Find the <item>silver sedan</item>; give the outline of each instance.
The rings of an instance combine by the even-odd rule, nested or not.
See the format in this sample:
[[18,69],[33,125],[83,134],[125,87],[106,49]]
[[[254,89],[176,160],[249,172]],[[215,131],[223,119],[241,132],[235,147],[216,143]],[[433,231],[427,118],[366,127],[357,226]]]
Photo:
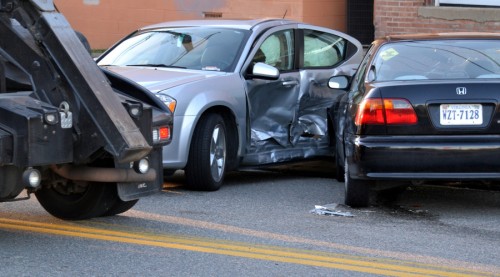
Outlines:
[[327,85],[329,78],[336,75],[353,76],[362,58],[362,45],[355,39],[341,32],[321,27],[288,20],[276,19],[256,20],[208,20],[167,22],[139,29],[119,42],[97,59],[99,65],[135,81],[155,93],[174,113],[174,126],[172,143],[163,149],[163,162],[165,173],[184,168],[188,187],[200,190],[217,190],[222,185],[225,172],[247,166],[260,166],[316,158],[333,158],[335,146],[327,110],[337,101],[341,93],[330,90]]

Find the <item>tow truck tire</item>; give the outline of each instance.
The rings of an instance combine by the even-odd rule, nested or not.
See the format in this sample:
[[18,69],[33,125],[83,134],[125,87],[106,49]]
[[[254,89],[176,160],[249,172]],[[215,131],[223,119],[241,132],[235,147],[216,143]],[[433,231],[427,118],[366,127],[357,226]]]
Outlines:
[[129,201],[122,201],[118,195],[117,185],[111,185],[114,189],[115,194],[116,196],[116,200],[112,207],[103,214],[100,216],[112,216],[120,214],[125,212],[132,208],[139,200],[140,199],[137,199]]
[[219,189],[222,185],[225,174],[227,155],[227,134],[225,121],[221,115],[215,113],[211,113],[202,117],[195,130],[191,144],[188,160],[185,171],[187,187],[194,190],[209,191],[214,191]]
[[124,201],[120,199],[117,199],[117,200],[113,206],[106,212],[101,216],[112,216],[120,214],[125,212],[132,208],[138,201],[139,199],[128,201]]
[[52,215],[59,218],[67,220],[80,220],[103,216],[113,208],[117,210],[123,210],[125,207],[116,206],[117,200],[119,200],[116,190],[116,185],[112,184],[93,183],[81,182],[81,185],[86,186],[86,188],[83,192],[77,193],[64,193],[52,187],[46,187],[40,190],[35,193],[36,197],[43,208]]

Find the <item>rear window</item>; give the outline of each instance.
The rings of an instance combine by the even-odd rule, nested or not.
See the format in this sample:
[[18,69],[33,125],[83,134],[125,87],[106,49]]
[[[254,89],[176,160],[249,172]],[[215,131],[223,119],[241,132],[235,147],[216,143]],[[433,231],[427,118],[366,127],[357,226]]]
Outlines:
[[373,62],[371,70],[375,81],[414,80],[419,80],[430,79],[434,80],[457,79],[494,78],[500,78],[500,40],[436,40],[432,41],[413,41],[395,42],[386,44],[379,49]]

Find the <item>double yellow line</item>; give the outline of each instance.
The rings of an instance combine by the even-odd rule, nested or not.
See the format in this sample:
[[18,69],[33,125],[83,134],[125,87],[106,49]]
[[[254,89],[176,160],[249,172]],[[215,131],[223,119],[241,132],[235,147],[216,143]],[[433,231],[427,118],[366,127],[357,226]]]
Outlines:
[[326,252],[310,251],[288,248],[282,248],[260,245],[247,244],[218,240],[205,239],[175,235],[158,234],[141,232],[129,232],[87,227],[73,224],[55,224],[0,218],[0,228],[21,231],[25,231],[98,240],[181,250],[231,256],[277,262],[287,263],[343,270],[390,276],[495,276],[487,273],[415,263],[394,260],[345,255]]

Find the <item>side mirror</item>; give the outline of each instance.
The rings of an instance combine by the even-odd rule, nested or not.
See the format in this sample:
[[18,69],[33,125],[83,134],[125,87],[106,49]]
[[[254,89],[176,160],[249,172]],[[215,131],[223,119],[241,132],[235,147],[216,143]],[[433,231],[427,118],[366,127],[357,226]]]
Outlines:
[[329,88],[335,89],[339,89],[343,90],[348,88],[349,84],[349,80],[348,77],[344,76],[334,76],[329,79],[328,84]]
[[252,77],[254,77],[272,80],[276,80],[279,78],[280,74],[279,70],[276,68],[270,65],[261,62],[257,62],[253,67],[252,72]]

